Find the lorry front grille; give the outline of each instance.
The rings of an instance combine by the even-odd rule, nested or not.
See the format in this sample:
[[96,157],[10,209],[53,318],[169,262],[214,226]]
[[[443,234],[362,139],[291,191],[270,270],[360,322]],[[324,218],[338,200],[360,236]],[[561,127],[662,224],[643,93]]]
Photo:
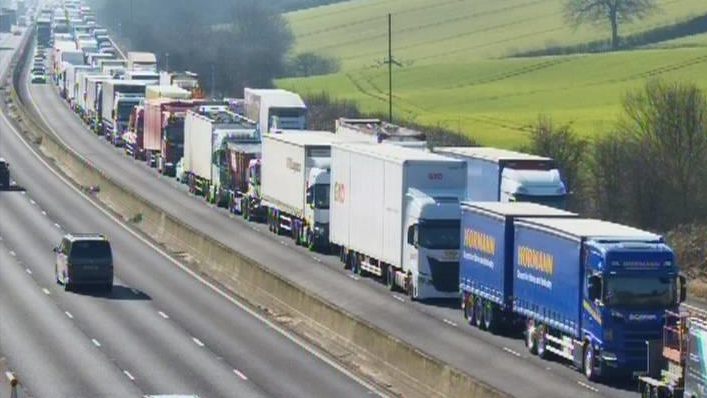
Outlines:
[[662,334],[660,330],[624,330],[624,342],[627,359],[632,360],[644,360],[648,354],[646,341],[660,340],[662,338]]
[[442,261],[429,257],[428,256],[428,261],[430,268],[432,280],[432,284],[437,291],[444,292],[456,292],[459,288],[459,261]]

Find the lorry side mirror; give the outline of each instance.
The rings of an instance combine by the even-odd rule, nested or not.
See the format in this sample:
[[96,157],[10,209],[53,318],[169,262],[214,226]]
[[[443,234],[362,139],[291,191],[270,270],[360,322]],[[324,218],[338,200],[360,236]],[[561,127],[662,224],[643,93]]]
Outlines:
[[53,247],[52,251],[55,253],[58,253],[59,251],[58,247]]
[[306,203],[311,205],[313,202],[313,192],[312,187],[308,187],[306,191]]
[[601,277],[598,275],[591,275],[588,280],[588,299],[592,302],[601,298]]
[[679,303],[682,303],[686,301],[687,295],[687,281],[685,276],[684,275],[680,275],[679,277],[680,291]]
[[415,237],[416,225],[412,225],[408,228],[407,235],[407,243],[413,246],[417,247],[417,243]]

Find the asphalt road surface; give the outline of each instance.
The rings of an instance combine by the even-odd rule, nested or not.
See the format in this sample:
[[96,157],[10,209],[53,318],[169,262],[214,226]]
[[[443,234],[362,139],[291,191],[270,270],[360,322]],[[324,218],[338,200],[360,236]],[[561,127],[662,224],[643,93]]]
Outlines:
[[[143,394],[196,394],[202,397],[354,397],[375,396],[374,392],[318,352],[225,295],[210,288],[176,266],[173,261],[128,230],[59,178],[34,155],[8,124],[4,115],[0,115],[0,155],[9,161],[13,178],[27,192],[0,192],[0,351],[34,397],[139,397]],[[104,232],[111,241],[115,259],[116,285],[111,294],[94,291],[66,292],[54,282],[54,248],[65,232]],[[3,51],[0,66],[4,72],[10,53]],[[2,43],[6,46],[17,46],[19,36]]]

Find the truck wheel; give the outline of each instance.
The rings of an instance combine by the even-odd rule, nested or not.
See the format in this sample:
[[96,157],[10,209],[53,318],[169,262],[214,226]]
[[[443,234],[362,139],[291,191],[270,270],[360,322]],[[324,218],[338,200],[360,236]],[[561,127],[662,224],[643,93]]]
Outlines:
[[62,284],[62,283],[59,277],[58,268],[56,264],[55,265],[55,280],[57,284]]
[[476,298],[474,301],[474,323],[477,328],[482,329],[484,328],[484,318],[483,314],[484,304],[484,300],[480,298]]
[[483,314],[484,320],[484,328],[489,331],[493,332],[496,330],[497,324],[495,305],[490,301],[484,299],[484,310]]
[[540,358],[545,359],[549,358],[549,351],[547,351],[547,331],[545,326],[542,325],[537,328],[536,335],[537,336],[536,341],[536,347],[537,354]]
[[390,291],[396,291],[395,275],[395,271],[393,267],[391,266],[387,266],[385,276],[386,274],[385,280],[386,278],[385,282]]
[[596,369],[596,355],[595,351],[593,347],[589,342],[585,346],[584,353],[583,370],[586,378],[591,381],[597,381],[598,375]]
[[464,309],[464,317],[468,323],[468,324],[473,326],[475,321],[475,313],[474,309],[475,303],[474,296],[470,293],[465,300]]
[[315,250],[314,239],[313,235],[311,231],[308,231],[307,236],[307,246],[310,252]]
[[537,354],[537,344],[535,323],[532,319],[528,319],[526,323],[526,346],[529,352],[534,355]]
[[64,286],[64,290],[67,292],[69,292],[73,290],[74,288],[73,284],[69,283],[65,283]]

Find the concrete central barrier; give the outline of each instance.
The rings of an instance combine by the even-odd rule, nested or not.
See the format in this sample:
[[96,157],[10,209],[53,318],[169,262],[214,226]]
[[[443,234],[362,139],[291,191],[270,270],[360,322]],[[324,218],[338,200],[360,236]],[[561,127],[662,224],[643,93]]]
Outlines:
[[[37,144],[45,156],[55,163],[56,169],[68,177],[78,186],[88,192],[88,187],[100,187],[100,191],[93,195],[103,204],[143,233],[172,251],[183,253],[193,261],[186,261],[197,272],[217,282],[253,306],[268,309],[276,313],[287,314],[307,322],[311,327],[326,331],[341,344],[372,359],[378,372],[393,380],[412,386],[425,397],[459,397],[480,398],[511,397],[425,353],[362,319],[328,302],[314,293],[294,284],[247,257],[203,234],[106,176],[83,157],[61,143],[26,111],[13,88],[10,97],[17,106],[17,118],[24,134]],[[24,45],[18,56],[24,59],[28,46]],[[15,72],[15,88],[19,78],[19,68]]]

